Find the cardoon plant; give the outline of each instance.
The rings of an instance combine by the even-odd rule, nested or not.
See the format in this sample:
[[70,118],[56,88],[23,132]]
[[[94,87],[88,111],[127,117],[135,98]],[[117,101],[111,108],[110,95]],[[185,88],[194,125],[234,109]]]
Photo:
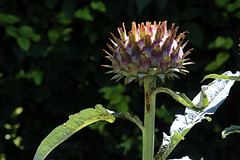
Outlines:
[[158,25],[155,21],[152,26],[151,22],[141,23],[143,24],[136,26],[136,22],[132,22],[132,29],[126,35],[126,29],[123,23],[123,28],[118,28],[121,39],[116,38],[112,33],[113,40],[109,39],[112,43],[113,47],[107,43],[107,45],[112,52],[112,55],[105,50],[104,50],[109,56],[105,56],[112,61],[112,66],[106,65],[102,65],[113,69],[107,73],[113,73],[117,74],[111,79],[117,79],[117,81],[124,77],[125,77],[124,83],[127,84],[135,80],[142,84],[145,78],[150,82],[154,82],[158,76],[164,84],[165,77],[173,79],[174,78],[179,78],[175,72],[178,72],[184,74],[188,72],[183,65],[192,64],[192,62],[185,63],[188,59],[184,58],[189,54],[191,49],[184,54],[183,49],[186,45],[188,41],[182,45],[185,37],[185,32],[181,33],[177,37],[176,34],[178,27],[174,28],[175,25],[173,23],[170,30],[167,30],[167,21],[162,22],[164,23],[159,22]]
[[[68,121],[62,125],[54,129],[41,143],[35,155],[34,160],[42,160],[58,145],[64,141],[77,131],[95,122],[104,120],[113,123],[116,118],[121,118],[129,120],[137,125],[141,129],[143,139],[142,160],[165,160],[177,145],[195,124],[200,122],[204,119],[211,120],[207,115],[214,114],[217,109],[223,102],[228,95],[231,87],[237,79],[239,80],[240,73],[239,71],[234,74],[228,71],[220,75],[212,74],[204,77],[204,80],[208,78],[217,78],[208,85],[203,85],[198,95],[192,101],[183,93],[173,91],[169,88],[159,87],[156,84],[157,79],[160,79],[164,85],[165,79],[170,79],[179,78],[178,72],[184,74],[189,72],[185,68],[186,65],[191,64],[186,57],[192,50],[183,51],[188,41],[184,42],[186,31],[177,35],[178,28],[173,23],[170,29],[167,29],[167,20],[161,23],[151,22],[142,23],[137,25],[133,21],[131,30],[127,33],[124,24],[122,28],[118,28],[120,38],[115,37],[112,33],[113,39],[110,39],[112,45],[106,44],[112,53],[104,50],[107,54],[106,58],[112,62],[112,65],[102,65],[112,69],[106,73],[111,73],[115,74],[111,79],[118,81],[123,78],[126,85],[134,81],[138,82],[144,88],[144,113],[143,122],[136,116],[131,116],[128,112],[118,113],[106,109],[100,104],[96,105],[95,109],[91,108],[85,109],[76,114],[70,116]],[[163,132],[163,139],[158,151],[154,156],[155,105],[156,95],[162,92],[167,93],[184,106],[186,107],[184,115],[177,115],[170,128],[170,136]],[[189,159],[187,156],[181,159]]]

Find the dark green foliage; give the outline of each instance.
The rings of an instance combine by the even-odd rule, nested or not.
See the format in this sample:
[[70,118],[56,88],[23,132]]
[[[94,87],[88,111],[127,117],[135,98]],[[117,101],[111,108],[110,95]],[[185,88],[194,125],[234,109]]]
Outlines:
[[[99,65],[104,64],[111,64],[104,57],[103,48],[107,49],[106,43],[110,43],[109,38],[112,31],[117,36],[117,28],[124,22],[128,31],[132,21],[140,22],[149,21],[161,21],[168,20],[168,25],[174,23],[180,27],[178,32],[189,31],[186,38],[190,40],[184,51],[194,47],[194,50],[189,57],[197,64],[187,67],[190,73],[178,80],[167,82],[165,86],[185,94],[191,98],[199,92],[203,76],[213,72],[219,74],[230,69],[234,74],[240,67],[240,58],[238,54],[240,8],[238,0],[187,0],[183,1],[151,0],[144,1],[140,0],[99,1],[75,0],[45,0],[39,1],[21,0],[0,0],[0,113],[0,160],[15,160],[32,159],[39,144],[55,127],[62,124],[68,119],[68,115],[76,113],[83,109],[96,106],[95,104],[100,103],[106,106],[114,102],[112,97],[106,98],[106,90],[110,90],[115,84],[109,80],[109,75],[103,75],[107,70]],[[67,160],[72,159],[84,159],[91,160],[96,159],[137,160],[141,157],[140,148],[141,143],[140,130],[128,121],[118,120],[112,125],[101,125],[105,129],[86,128],[69,139],[52,152],[47,159]],[[169,157],[181,157],[187,155],[194,159],[204,158],[213,160],[230,159],[240,159],[239,146],[240,138],[238,134],[231,135],[225,140],[221,140],[221,131],[230,125],[239,122],[240,104],[239,84],[236,82],[228,98],[215,115],[211,123],[203,123],[196,126]],[[124,91],[118,88],[118,97],[127,99],[124,105],[131,113],[139,115],[142,120],[143,112],[143,96],[142,89],[136,84],[130,84]],[[157,103],[159,109],[163,103],[172,117],[177,113],[183,113],[184,107],[179,105],[167,95],[160,94]],[[156,145],[160,146],[162,131],[169,132],[169,119],[159,113],[156,125],[158,135]]]

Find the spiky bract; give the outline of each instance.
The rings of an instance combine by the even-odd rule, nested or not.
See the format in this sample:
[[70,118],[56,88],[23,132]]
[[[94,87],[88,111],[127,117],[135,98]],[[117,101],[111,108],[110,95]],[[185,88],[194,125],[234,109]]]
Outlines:
[[164,82],[166,77],[170,79],[179,78],[179,76],[174,72],[178,72],[184,74],[189,72],[185,69],[184,65],[193,64],[193,62],[185,62],[190,59],[184,59],[190,53],[192,49],[188,50],[184,55],[183,50],[188,41],[183,44],[186,32],[180,33],[177,37],[176,34],[178,27],[175,28],[175,24],[172,24],[171,29],[167,30],[167,21],[159,22],[158,25],[155,21],[152,25],[151,22],[142,23],[137,26],[135,22],[132,22],[132,27],[127,36],[125,27],[123,22],[123,28],[118,28],[121,39],[116,38],[112,33],[113,40],[109,39],[112,43],[113,47],[107,43],[107,45],[112,52],[112,55],[105,50],[104,51],[109,55],[105,57],[112,61],[112,66],[108,65],[102,65],[105,67],[109,67],[114,69],[106,73],[115,73],[116,75],[111,79],[116,79],[118,82],[121,78],[125,77],[125,85],[135,80],[141,84],[146,77],[150,82],[154,80],[158,77]]

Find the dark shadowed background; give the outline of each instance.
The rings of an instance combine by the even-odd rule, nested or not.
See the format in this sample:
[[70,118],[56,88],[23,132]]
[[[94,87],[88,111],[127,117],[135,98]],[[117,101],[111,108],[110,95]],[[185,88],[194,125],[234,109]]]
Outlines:
[[[168,20],[168,27],[173,23],[180,27],[178,34],[186,30],[190,32],[185,39],[190,40],[184,51],[195,48],[189,58],[197,64],[186,67],[191,72],[185,76],[181,75],[181,80],[169,81],[164,85],[173,90],[183,92],[192,99],[200,90],[200,85],[208,84],[211,80],[200,83],[205,74],[216,73],[220,74],[228,70],[234,72],[240,69],[239,41],[240,33],[240,0],[234,0],[138,0],[44,0],[40,1],[34,0],[0,0],[0,160],[21,160],[32,159],[39,144],[54,128],[68,120],[68,116],[86,108],[93,107],[99,103],[108,108],[119,112],[128,111],[132,114],[136,114],[143,119],[143,89],[133,83],[127,86],[110,81],[111,75],[104,74],[108,69],[101,67],[101,64],[111,64],[108,60],[104,58],[105,54],[101,49],[107,49],[106,43],[109,43],[110,31],[118,37],[117,29],[124,21],[128,32],[130,30],[132,21],[139,23],[147,21],[161,21]],[[112,159],[119,160],[141,160],[141,132],[135,125],[127,121],[119,119],[111,125],[106,122],[97,123],[80,131],[55,149],[47,158],[58,160],[108,160]],[[221,131],[232,124],[240,124],[240,83],[236,82],[232,89],[228,98],[213,116],[210,123],[205,120],[194,127],[172,153],[169,158],[179,158],[187,155],[194,160],[198,160],[202,157],[207,160],[235,160],[240,159],[240,134],[233,134],[225,139],[221,139]],[[160,145],[163,131],[167,133],[175,115],[184,113],[184,107],[180,105],[169,96],[161,93],[157,97],[156,142],[156,151]]]

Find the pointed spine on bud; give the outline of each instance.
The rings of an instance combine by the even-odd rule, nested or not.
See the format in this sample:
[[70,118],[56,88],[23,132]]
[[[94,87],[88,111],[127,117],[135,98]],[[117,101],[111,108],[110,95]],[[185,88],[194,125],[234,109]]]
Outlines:
[[107,55],[106,57],[112,62],[112,66],[106,65],[101,65],[105,67],[112,68],[108,73],[113,73],[117,74],[112,78],[118,81],[125,76],[124,83],[128,84],[133,81],[138,81],[140,85],[143,83],[144,79],[151,81],[155,80],[157,76],[164,83],[166,78],[169,79],[180,78],[176,73],[186,74],[189,71],[185,70],[185,65],[194,64],[193,62],[185,62],[190,59],[184,58],[190,54],[193,49],[188,50],[185,54],[183,50],[189,41],[187,41],[183,44],[185,37],[185,33],[190,33],[187,31],[180,33],[177,37],[176,34],[178,30],[174,23],[168,31],[167,28],[167,21],[156,23],[156,20],[152,23],[147,21],[146,23],[137,24],[137,26],[135,22],[132,22],[132,27],[127,36],[124,22],[122,28],[117,28],[120,35],[120,39],[116,38],[111,32],[113,39],[109,39],[112,43],[112,46],[108,44],[107,45],[112,54],[108,53],[105,49],[104,51]]

